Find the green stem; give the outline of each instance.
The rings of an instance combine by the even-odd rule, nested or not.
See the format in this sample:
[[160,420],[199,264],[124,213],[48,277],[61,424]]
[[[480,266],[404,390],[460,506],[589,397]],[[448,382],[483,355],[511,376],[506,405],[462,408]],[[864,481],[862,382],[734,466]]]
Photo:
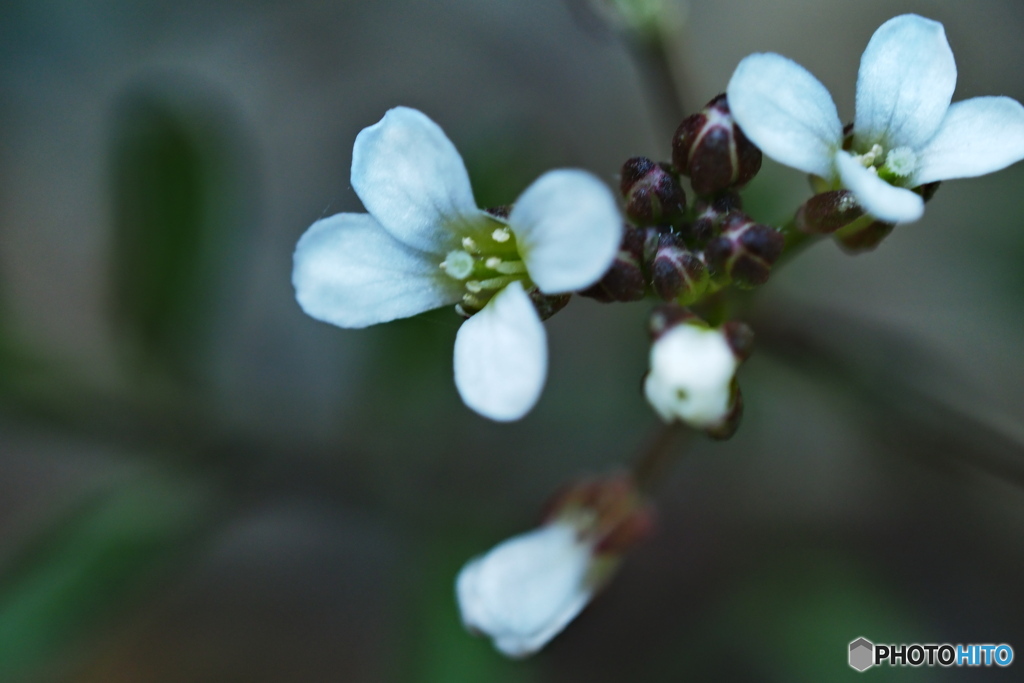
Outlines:
[[785,239],[783,252],[772,268],[773,273],[790,261],[803,251],[818,241],[822,235],[810,234],[799,230],[796,225],[796,215],[778,229]]

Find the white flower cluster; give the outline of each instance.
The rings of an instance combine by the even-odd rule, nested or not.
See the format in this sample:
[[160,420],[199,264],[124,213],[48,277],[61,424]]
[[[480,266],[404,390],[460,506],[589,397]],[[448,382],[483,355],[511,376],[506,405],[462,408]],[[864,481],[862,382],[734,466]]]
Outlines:
[[[738,191],[760,167],[761,157],[750,141],[775,160],[810,174],[819,193],[847,188],[831,211],[869,214],[871,226],[913,221],[923,215],[926,187],[943,180],[983,175],[1024,159],[1024,106],[1008,97],[978,97],[951,105],[957,72],[942,24],[914,14],[889,19],[875,32],[861,58],[853,126],[845,131],[828,90],[803,67],[777,54],[753,54],[741,61],[729,82],[726,97],[713,100],[717,133],[733,141],[722,150],[706,144],[700,154],[720,153],[716,168],[727,168],[726,183],[704,187],[695,182],[692,141],[683,134],[686,163],[658,164],[642,157],[630,160],[647,178],[638,191],[622,185],[634,225],[625,233],[616,199],[602,181],[579,169],[546,172],[525,190],[507,212],[487,212],[477,207],[463,160],[442,130],[422,112],[400,106],[358,134],[354,146],[350,181],[368,213],[343,213],[315,222],[297,242],[292,280],[300,306],[312,317],[346,328],[361,328],[452,304],[466,319],[455,336],[454,381],[465,404],[490,420],[507,421],[522,418],[538,401],[547,373],[546,337],[540,313],[549,297],[578,292],[601,282],[603,300],[638,300],[654,289],[670,303],[658,322],[643,393],[665,423],[681,422],[717,438],[728,438],[737,424],[742,404],[735,373],[750,351],[751,330],[733,320],[713,329],[682,306],[680,282],[703,276],[702,288],[761,284],[785,245],[782,230],[756,224],[740,210]],[[556,516],[537,529],[505,541],[463,567],[455,586],[465,626],[490,636],[500,652],[523,657],[542,647],[580,612],[606,580],[625,549],[639,540],[648,518],[635,478],[582,485]],[[687,213],[678,175],[688,175],[701,203]],[[756,162],[741,175],[735,134]],[[660,260],[674,280],[660,289],[651,274]],[[675,218],[666,221],[661,202],[670,196]],[[705,237],[692,226],[700,219],[707,223]],[[713,258],[714,238],[728,242]],[[682,270],[683,255],[700,269]]]
[[818,177],[834,189],[842,187],[851,190],[864,210],[879,219],[891,223],[916,221],[923,214],[924,200],[913,189],[936,181],[977,176],[997,171],[1024,158],[1024,106],[1008,97],[978,97],[950,105],[958,73],[942,24],[910,13],[888,20],[875,32],[862,56],[857,82],[852,141],[844,145],[848,139],[828,90],[807,69],[776,53],[752,54],[741,61],[728,84],[727,95],[732,114],[743,131],[765,154],[779,162]]
[[465,403],[483,416],[500,421],[517,420],[527,413],[539,398],[547,373],[546,333],[528,291],[552,296],[589,287],[605,273],[618,250],[623,222],[612,192],[593,175],[577,170],[555,170],[542,175],[517,200],[506,220],[477,208],[463,160],[441,129],[420,111],[402,107],[390,110],[380,122],[361,131],[354,144],[350,183],[369,213],[343,213],[315,222],[299,240],[294,255],[293,282],[299,304],[312,317],[346,328],[359,328],[417,314],[441,306],[455,304],[470,317],[460,328],[455,341],[454,368],[456,386]]

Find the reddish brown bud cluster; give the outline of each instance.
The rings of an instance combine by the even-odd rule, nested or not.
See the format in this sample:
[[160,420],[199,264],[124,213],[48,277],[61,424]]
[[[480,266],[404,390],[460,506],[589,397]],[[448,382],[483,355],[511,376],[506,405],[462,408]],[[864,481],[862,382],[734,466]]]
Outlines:
[[680,223],[683,219],[686,207],[685,193],[676,175],[667,164],[658,164],[645,157],[634,157],[626,161],[621,170],[621,179],[620,188],[625,201],[625,213],[639,225],[672,225]]
[[781,233],[771,227],[755,223],[743,213],[735,212],[725,218],[721,226],[721,235],[710,242],[705,252],[709,263],[716,274],[728,275],[739,287],[752,287],[763,284],[768,280],[772,264],[778,259],[784,247],[784,239]]
[[579,294],[605,303],[637,301],[646,295],[647,287],[642,265],[644,258],[644,231],[631,225],[625,225],[622,243],[614,261],[601,280]]
[[604,303],[636,301],[645,297],[649,287],[664,300],[687,305],[696,301],[705,293],[710,283],[710,273],[701,256],[688,249],[682,237],[674,233],[653,228],[638,228],[627,224],[620,249],[612,265],[599,282],[587,289],[579,292],[581,296],[592,298]]
[[725,192],[711,200],[699,199],[694,203],[694,217],[688,229],[688,234],[691,238],[704,243],[716,235],[723,220],[730,214],[742,210],[742,201],[740,195],[734,192]]
[[761,167],[762,159],[761,151],[750,142],[733,120],[725,94],[721,94],[712,100],[699,112],[685,119],[679,127],[673,140],[672,151],[672,163],[680,173],[689,177],[694,191],[699,195],[707,196],[731,188],[741,188],[755,176]]

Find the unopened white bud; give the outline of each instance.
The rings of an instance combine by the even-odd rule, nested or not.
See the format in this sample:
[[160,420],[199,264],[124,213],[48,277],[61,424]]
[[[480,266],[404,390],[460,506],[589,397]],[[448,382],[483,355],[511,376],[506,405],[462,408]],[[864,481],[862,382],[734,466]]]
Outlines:
[[676,326],[658,337],[652,346],[650,356],[650,371],[645,380],[644,387],[646,398],[658,414],[667,422],[682,421],[699,429],[711,429],[721,426],[729,416],[732,406],[732,385],[739,362],[723,331],[719,329],[709,329],[693,324],[685,323]]

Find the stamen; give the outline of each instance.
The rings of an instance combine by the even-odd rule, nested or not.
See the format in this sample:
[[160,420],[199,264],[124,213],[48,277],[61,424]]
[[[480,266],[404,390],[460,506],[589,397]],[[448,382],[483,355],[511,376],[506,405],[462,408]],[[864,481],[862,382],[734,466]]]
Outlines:
[[500,266],[502,262],[501,258],[495,256],[493,257],[489,257],[485,262],[485,266],[490,269],[495,270]]
[[880,144],[875,143],[869,151],[857,157],[861,164],[868,168],[872,167],[883,153],[884,151]]
[[[512,277],[497,277],[484,280],[477,283],[484,289],[499,289],[509,284],[516,279]],[[467,289],[469,284],[467,283]]]
[[475,280],[471,280],[466,282],[466,288],[469,292],[474,293],[480,293],[484,288],[483,284],[479,281]]
[[522,261],[501,261],[500,263],[492,267],[493,270],[506,275],[513,275],[526,273],[527,269],[525,263]]
[[463,303],[467,306],[479,309],[483,307],[483,302],[476,297],[470,294],[464,294],[462,298]]
[[511,234],[510,230],[506,227],[496,228],[491,234],[491,237],[494,241],[499,243],[503,243],[507,242],[511,238]]
[[462,238],[462,245],[464,249],[468,252],[473,253],[479,253],[479,248],[475,242],[471,237],[467,236]]

